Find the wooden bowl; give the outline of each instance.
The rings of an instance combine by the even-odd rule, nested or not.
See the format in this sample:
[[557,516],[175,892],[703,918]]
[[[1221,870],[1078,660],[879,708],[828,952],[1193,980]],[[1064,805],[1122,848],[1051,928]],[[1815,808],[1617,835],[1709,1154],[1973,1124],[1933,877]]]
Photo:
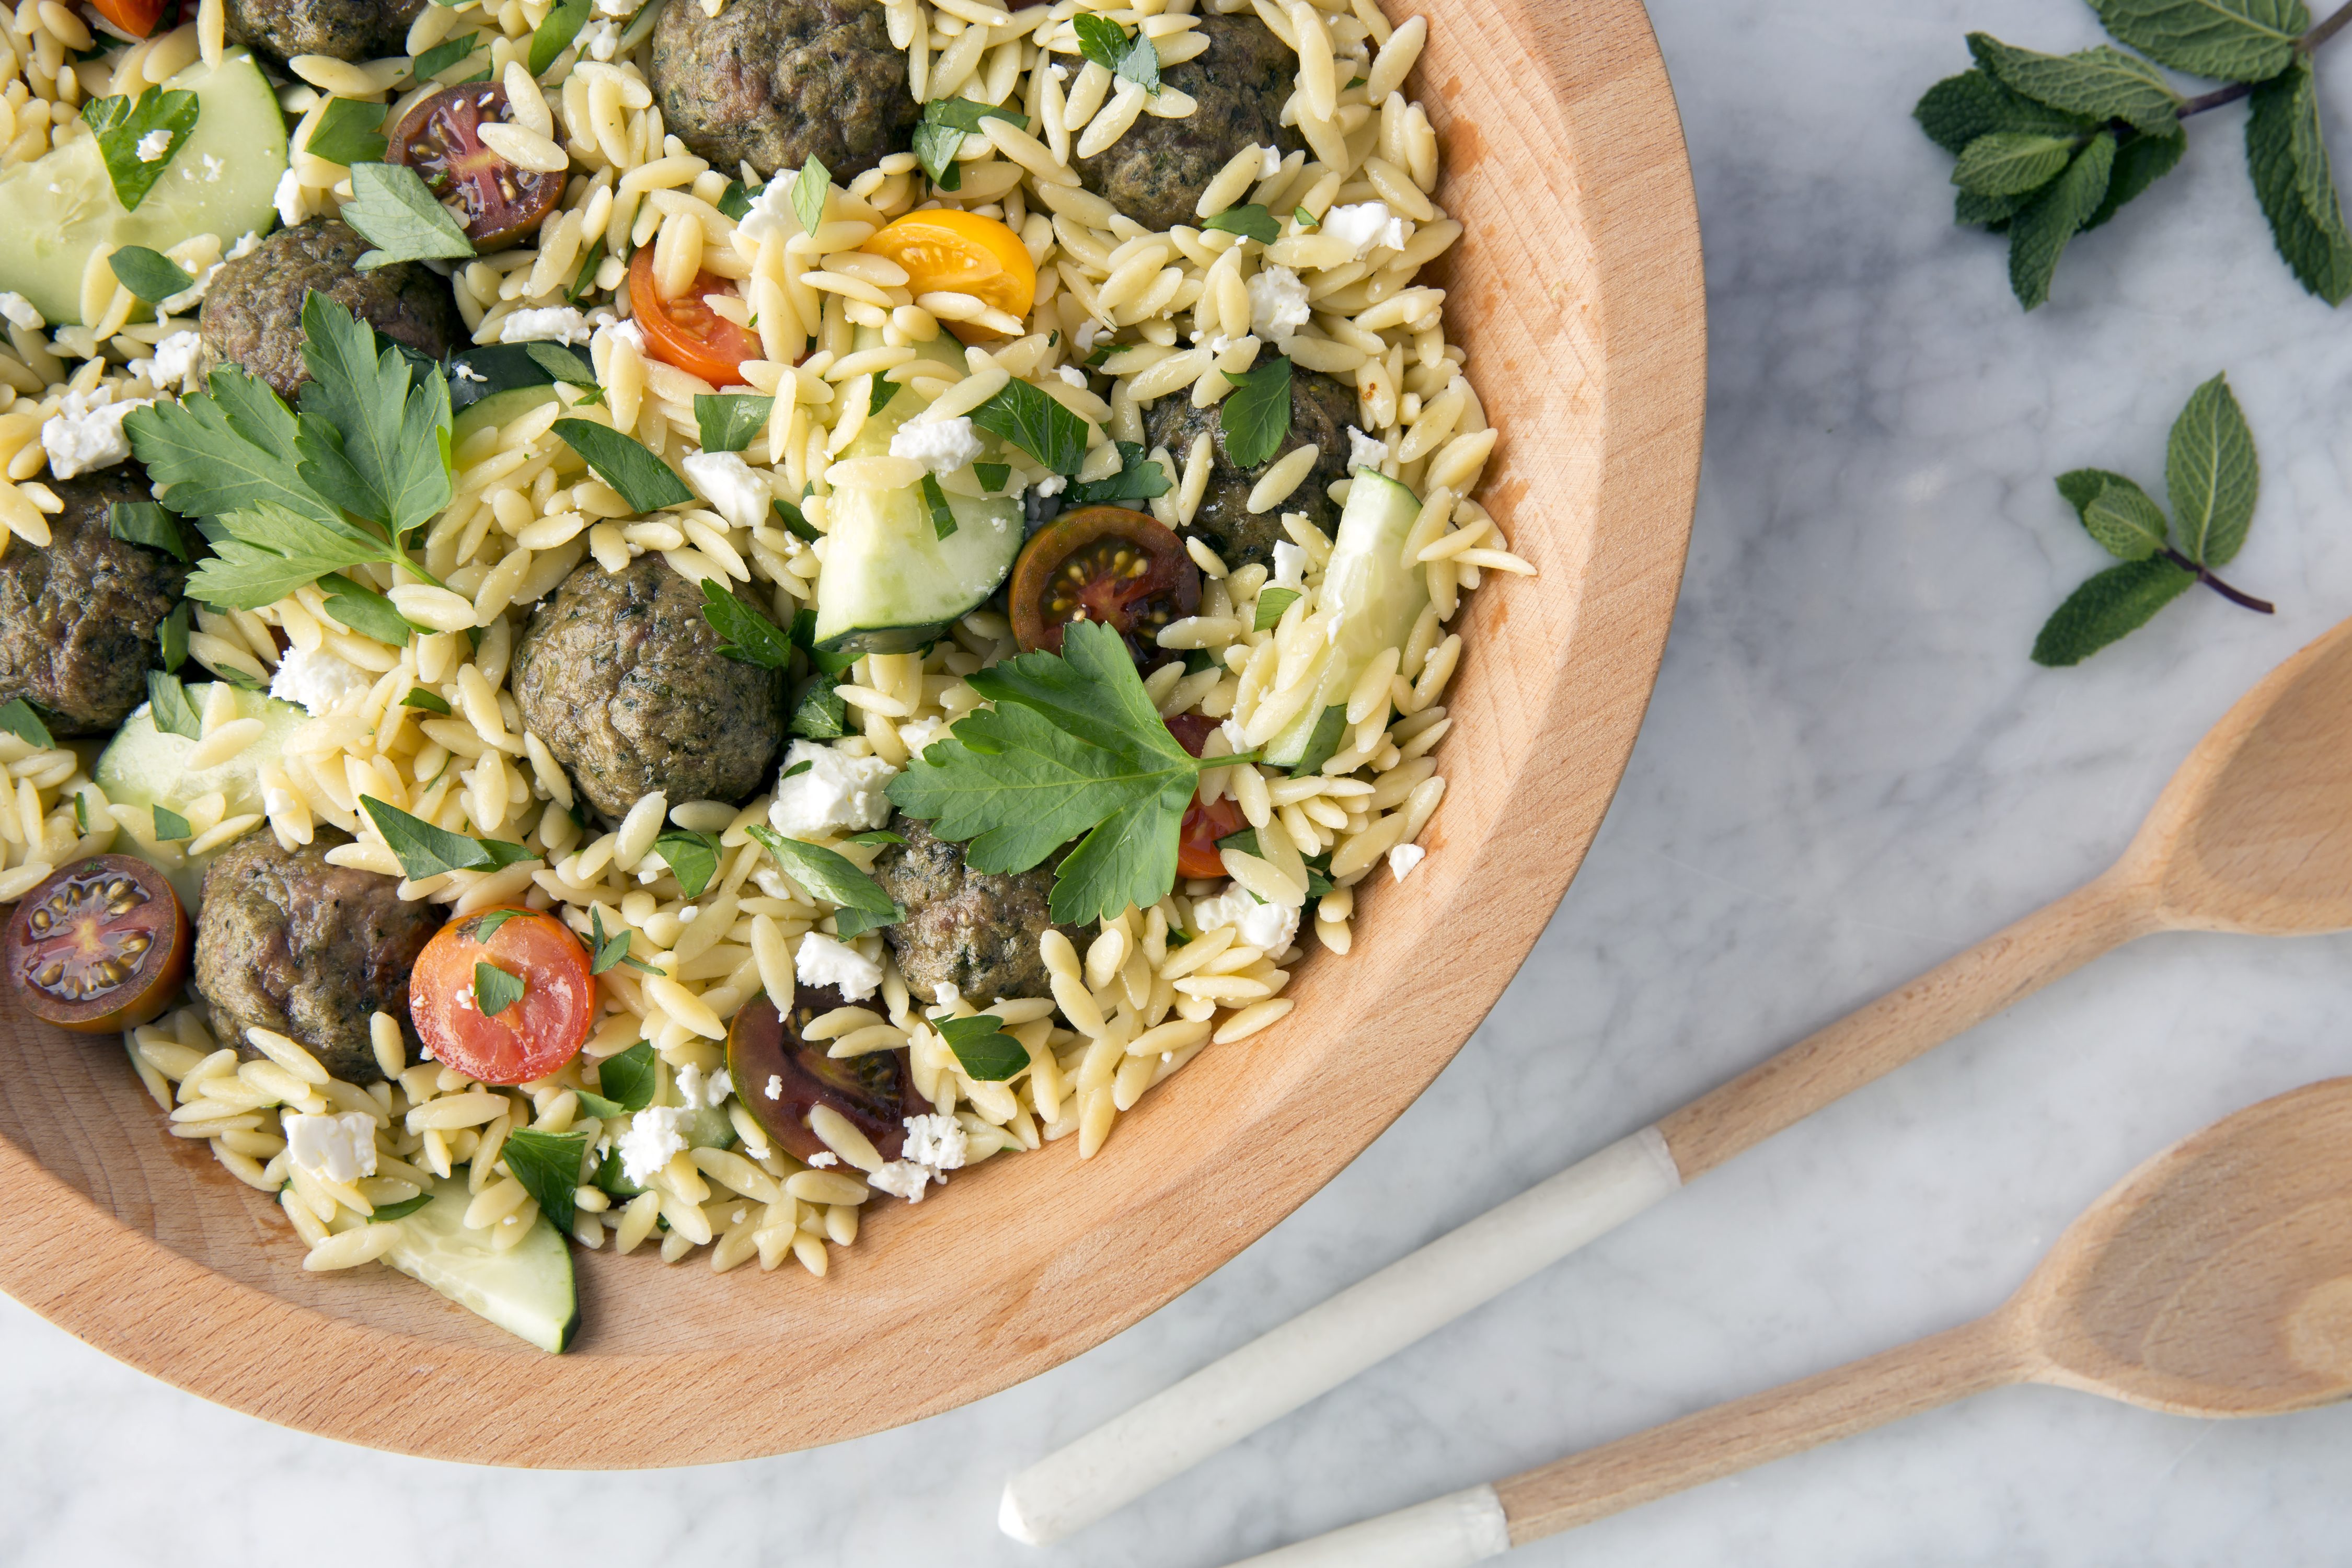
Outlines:
[[1082,1169],[1072,1140],[976,1169],[919,1206],[886,1203],[822,1281],[788,1264],[772,1274],[578,1252],[585,1329],[571,1354],[548,1357],[389,1270],[310,1275],[277,1207],[217,1168],[202,1147],[170,1139],[112,1037],[76,1037],[15,1016],[0,1023],[0,1287],[82,1340],[201,1396],[315,1434],[437,1458],[611,1468],[731,1460],[838,1440],[949,1409],[1055,1365],[1139,1320],[1234,1256],[1336,1174],[1431,1082],[1493,1004],[1542,929],[1601,822],[1642,720],[1673,609],[1693,505],[1704,404],[1704,301],[1693,192],[1672,94],[1639,0],[1426,0],[1433,32],[1414,85],[1447,149],[1444,204],[1469,229],[1445,268],[1449,321],[1502,438],[1485,499],[1540,577],[1492,581],[1473,599],[1442,763],[1451,790],[1423,838],[1431,856],[1409,883],[1370,886],[1349,957],[1316,956],[1300,969],[1290,1018],[1243,1045],[1213,1048],[1144,1101]]

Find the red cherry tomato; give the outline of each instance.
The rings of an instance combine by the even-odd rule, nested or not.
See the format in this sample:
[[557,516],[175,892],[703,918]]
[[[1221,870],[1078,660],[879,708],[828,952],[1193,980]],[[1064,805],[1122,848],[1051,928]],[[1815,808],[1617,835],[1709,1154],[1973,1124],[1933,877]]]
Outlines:
[[397,125],[387,153],[391,161],[415,169],[438,200],[458,202],[466,235],[479,254],[502,249],[537,229],[560,202],[565,184],[564,174],[521,170],[486,147],[479,137],[482,123],[511,121],[504,87],[485,81],[444,89],[419,100]]
[[131,857],[108,855],[78,861],[58,871],[24,896],[8,925],[0,960],[21,1004],[35,1016],[76,1032],[110,1033],[150,1021],[173,1002],[187,972],[194,930],[167,880],[152,868]]
[[1157,631],[1197,610],[1200,595],[1200,572],[1176,534],[1150,516],[1113,506],[1090,506],[1065,513],[1027,541],[1016,563],[1008,595],[1015,635],[1023,650],[1060,652],[1065,626],[1076,620],[1091,620],[1118,631],[1140,669],[1147,672],[1182,655],[1157,646]]
[[106,19],[124,33],[137,38],[145,38],[152,34],[164,8],[163,0],[91,0],[94,8]]
[[[1240,830],[1245,819],[1237,803],[1228,795],[1204,805],[1196,794],[1181,824],[1178,874],[1188,879],[1223,878],[1225,874],[1216,841]],[[1191,755],[1199,756],[1207,735],[1218,728],[1218,721],[1198,714],[1184,714],[1165,721],[1166,726]]]
[[[593,1009],[593,985],[585,952],[572,933],[551,915],[520,910],[484,910],[451,922],[436,932],[419,957],[410,985],[412,1020],[435,1059],[482,1083],[526,1083],[553,1071],[576,1054],[588,1035]],[[477,965],[492,965],[524,984],[520,998],[494,1014],[485,1015],[477,997]]]
[[655,357],[719,387],[741,383],[739,366],[746,360],[763,357],[758,335],[715,312],[705,301],[707,295],[732,293],[727,282],[707,272],[698,273],[687,291],[674,300],[662,300],[657,293],[652,268],[654,247],[638,249],[629,269],[629,286],[632,313]]

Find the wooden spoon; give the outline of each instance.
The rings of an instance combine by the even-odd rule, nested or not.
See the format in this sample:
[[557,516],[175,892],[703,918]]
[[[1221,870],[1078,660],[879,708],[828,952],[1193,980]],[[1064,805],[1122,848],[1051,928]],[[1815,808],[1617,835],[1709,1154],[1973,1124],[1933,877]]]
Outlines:
[[1994,1387],[2027,1382],[2058,1384],[2178,1415],[2234,1416],[2286,1413],[2352,1397],[2352,1079],[2336,1079],[2281,1095],[2219,1122],[2143,1164],[2077,1219],[2011,1300],[1983,1319],[1798,1383],[1729,1403],[1525,1473],[1249,1560],[1250,1568],[1455,1568],[1617,1511]]
[[2273,671],[2211,728],[2174,775],[2120,860],[2091,883],[1631,1136],[1560,1173],[1226,1356],[1015,1476],[1006,1488],[999,1520],[1006,1532],[1038,1544],[1058,1540],[1304,1404],[1622,1223],[1693,1179],[2127,941],[2163,930],[2208,930],[2291,936],[2352,930],[2352,621],[2344,622]]

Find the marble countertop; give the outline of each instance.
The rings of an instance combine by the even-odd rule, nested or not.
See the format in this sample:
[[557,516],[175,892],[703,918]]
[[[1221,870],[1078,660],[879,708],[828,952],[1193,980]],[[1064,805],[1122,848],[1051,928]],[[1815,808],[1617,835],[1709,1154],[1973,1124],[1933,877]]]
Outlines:
[[[2344,1023],[2352,940],[2161,935],[2110,957],[1784,1135],[1620,1232],[1055,1550],[1026,1549],[997,1534],[996,1495],[1006,1474],[1256,1332],[2077,885],[2113,858],[2179,759],[2242,689],[2352,608],[2352,441],[2340,410],[2352,374],[2346,319],[2304,294],[2273,254],[2244,175],[2238,109],[2193,121],[2186,162],[2157,192],[2068,252],[2049,306],[2024,316],[2007,292],[2001,242],[1949,226],[1946,159],[1906,119],[1920,90],[1964,64],[1969,26],[2053,51],[2098,41],[2088,7],[2042,0],[1652,0],[1689,136],[1706,242],[1713,362],[1706,454],[1685,587],[1651,713],[1612,814],[1544,938],[1485,1026],[1429,1092],[1332,1185],[1208,1281],[1128,1333],[1031,1384],[920,1425],[804,1455],[707,1468],[621,1474],[509,1472],[388,1457],[274,1428],[149,1381],[0,1300],[0,1563],[247,1565],[321,1554],[342,1565],[596,1561],[1208,1568],[1945,1328],[1998,1304],[2077,1211],[2145,1155],[2243,1104],[2352,1067]],[[1983,1562],[2153,1565],[2342,1561],[2352,1528],[2352,1406],[2260,1422],[2202,1424],[2028,1387],[2000,1393],[1623,1515],[1507,1561],[1796,1568]],[[2089,464],[2161,480],[2165,430],[2194,385],[2226,369],[2263,457],[2263,500],[2232,580],[2281,605],[2260,618],[2200,591],[2077,670],[2042,671],[2025,658],[2040,620],[2103,561],[2053,490],[2052,475]],[[2352,44],[2320,61],[2325,110],[2352,126]]]

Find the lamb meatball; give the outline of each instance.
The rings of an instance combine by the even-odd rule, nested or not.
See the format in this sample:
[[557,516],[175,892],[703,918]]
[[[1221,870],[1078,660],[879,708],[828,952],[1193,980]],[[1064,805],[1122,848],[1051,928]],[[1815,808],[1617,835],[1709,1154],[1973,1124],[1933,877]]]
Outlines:
[[900,816],[890,826],[906,843],[885,848],[873,866],[875,880],[908,912],[905,922],[884,929],[902,974],[914,993],[929,998],[942,983],[976,1002],[1050,994],[1049,973],[1039,952],[1039,940],[1053,921],[1047,906],[1055,875],[1053,861],[1020,874],[981,874],[967,868],[961,846],[934,837],[924,822]]
[[1161,119],[1144,113],[1113,145],[1091,158],[1073,159],[1083,185],[1152,232],[1200,222],[1194,206],[1212,178],[1244,147],[1254,144],[1289,153],[1306,146],[1297,130],[1280,125],[1281,111],[1295,89],[1297,58],[1254,14],[1200,15],[1197,30],[1211,40],[1210,47],[1193,59],[1165,68],[1160,80],[1197,100],[1197,110],[1184,119]]
[[251,834],[222,851],[205,870],[191,983],[214,1011],[216,1031],[251,1057],[244,1031],[256,1026],[286,1035],[308,1048],[331,1074],[350,1083],[365,1084],[383,1077],[373,1047],[370,1017],[378,1010],[398,1018],[413,1060],[420,1047],[409,1017],[408,980],[419,955],[444,919],[440,906],[398,899],[395,881],[380,874],[328,863],[327,851],[352,840],[323,824],[310,843],[288,852],[267,832]]
[[[1273,544],[1289,538],[1279,520],[1285,511],[1302,511],[1328,535],[1335,531],[1340,507],[1328,498],[1328,486],[1348,477],[1349,427],[1360,418],[1355,387],[1328,375],[1293,369],[1291,379],[1291,422],[1288,437],[1266,464],[1244,470],[1231,461],[1217,407],[1195,410],[1185,396],[1171,396],[1157,401],[1144,416],[1147,443],[1166,447],[1180,468],[1197,436],[1206,430],[1213,439],[1211,474],[1188,533],[1202,536],[1230,567],[1271,563]],[[1253,486],[1273,462],[1310,442],[1320,450],[1314,468],[1281,505],[1254,515],[1245,504]]]
[[763,178],[800,169],[814,154],[841,184],[876,166],[885,155],[908,149],[921,112],[908,88],[907,57],[891,44],[882,6],[872,0],[732,0],[715,19],[694,4],[672,4],[663,10],[653,35],[650,81],[666,126],[693,152],[723,171],[747,160]]
[[228,39],[247,46],[282,69],[293,57],[319,53],[352,62],[406,53],[404,39],[410,26],[424,8],[425,0],[226,0],[226,16]]
[[302,357],[301,310],[308,291],[319,290],[394,340],[436,359],[446,357],[453,342],[461,342],[460,321],[447,282],[417,262],[396,263],[363,273],[354,264],[372,247],[338,220],[320,218],[272,235],[247,256],[225,263],[215,279],[200,313],[200,370],[206,374],[218,364],[236,365],[257,375],[290,402],[310,374]]
[[[523,723],[565,767],[582,795],[609,821],[617,821],[644,795],[662,791],[674,804],[699,798],[738,802],[763,783],[783,737],[783,674],[719,654],[721,640],[702,614],[702,594],[656,554],[647,553],[614,574],[591,558],[573,571],[535,613],[515,651],[513,688]],[[764,618],[764,608],[738,597]]]
[[143,469],[128,462],[86,478],[48,481],[64,507],[50,518],[51,542],[46,548],[17,546],[0,558],[0,701],[21,698],[47,712],[55,735],[92,735],[110,732],[146,698],[146,671],[155,661],[160,625],[182,597],[188,567],[164,553],[110,537],[108,513],[114,502],[143,502],[152,500]]

